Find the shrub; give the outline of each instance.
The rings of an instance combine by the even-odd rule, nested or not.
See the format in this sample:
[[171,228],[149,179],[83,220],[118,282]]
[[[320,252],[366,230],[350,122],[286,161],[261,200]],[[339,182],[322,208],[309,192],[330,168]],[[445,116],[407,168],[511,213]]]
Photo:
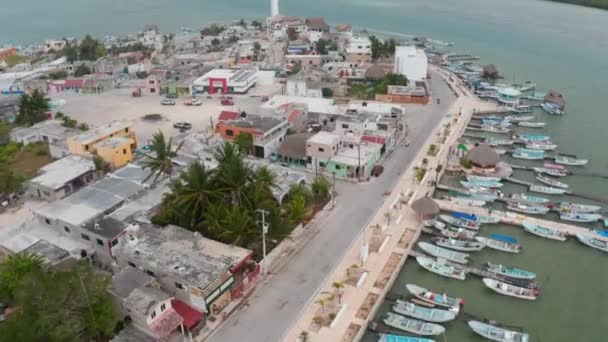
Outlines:
[[45,148],[41,148],[37,150],[36,153],[37,156],[44,156],[48,154],[48,153]]
[[472,167],[472,162],[465,157],[462,157],[460,160],[460,165],[466,169],[471,169]]

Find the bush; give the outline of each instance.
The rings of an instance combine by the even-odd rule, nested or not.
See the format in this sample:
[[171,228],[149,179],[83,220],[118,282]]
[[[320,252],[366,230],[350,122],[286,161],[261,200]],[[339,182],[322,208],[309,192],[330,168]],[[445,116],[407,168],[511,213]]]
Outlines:
[[322,88],[322,96],[325,98],[329,98],[333,97],[333,90],[330,88]]
[[48,154],[47,150],[43,148],[41,148],[37,150],[36,153],[37,156],[44,156]]
[[466,169],[471,169],[473,165],[472,166],[472,162],[465,157],[462,157],[460,160],[460,165]]

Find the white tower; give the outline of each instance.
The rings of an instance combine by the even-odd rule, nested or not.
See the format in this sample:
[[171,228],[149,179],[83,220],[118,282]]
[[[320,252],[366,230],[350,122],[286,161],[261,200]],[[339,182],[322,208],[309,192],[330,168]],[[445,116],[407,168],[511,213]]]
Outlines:
[[275,16],[279,15],[279,0],[271,0],[271,17],[275,17]]

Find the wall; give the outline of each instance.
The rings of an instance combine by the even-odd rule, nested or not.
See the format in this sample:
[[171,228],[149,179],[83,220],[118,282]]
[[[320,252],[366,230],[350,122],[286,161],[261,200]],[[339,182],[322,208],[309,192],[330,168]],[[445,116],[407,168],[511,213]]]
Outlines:
[[[306,152],[307,156],[321,160],[321,161],[328,160],[334,155],[338,149],[340,145],[339,141],[332,145],[321,144],[309,141],[307,141],[306,146]],[[323,151],[319,151],[319,149],[323,149]]]
[[85,147],[87,144],[83,144],[72,137],[67,139],[68,149],[71,153],[83,155],[87,155],[96,151],[95,145],[100,142],[112,136],[116,136],[130,138],[136,140],[135,135],[132,127],[127,127],[127,133],[124,129],[120,129],[110,133],[103,135],[98,136],[96,140],[88,144],[89,145],[88,151]]
[[393,103],[416,104],[428,104],[429,100],[429,96],[422,96],[400,95],[391,95],[377,94],[375,99],[377,101]]
[[123,166],[134,159],[134,149],[135,139],[130,139],[126,142],[113,148],[104,146],[99,146],[97,150],[97,154],[110,164],[111,167],[115,169]]

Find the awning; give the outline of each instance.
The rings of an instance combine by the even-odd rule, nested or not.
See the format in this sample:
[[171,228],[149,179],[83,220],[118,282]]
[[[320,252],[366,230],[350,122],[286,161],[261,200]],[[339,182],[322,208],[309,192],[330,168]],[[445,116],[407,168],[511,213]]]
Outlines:
[[174,299],[171,303],[173,308],[183,319],[183,325],[189,329],[193,328],[204,318],[204,314],[197,310],[193,308],[184,302],[183,301]]

